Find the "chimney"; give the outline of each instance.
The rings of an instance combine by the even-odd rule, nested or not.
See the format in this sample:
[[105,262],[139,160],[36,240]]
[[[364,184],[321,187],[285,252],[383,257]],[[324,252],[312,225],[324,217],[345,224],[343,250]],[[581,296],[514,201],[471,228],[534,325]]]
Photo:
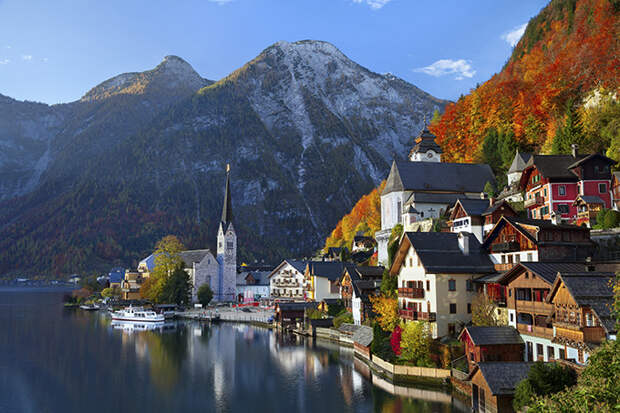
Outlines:
[[576,144],[571,144],[572,154],[573,157],[576,158],[578,154],[578,147],[580,147]]
[[458,235],[458,244],[460,249],[465,256],[469,255],[469,237],[468,233],[464,232],[459,232]]

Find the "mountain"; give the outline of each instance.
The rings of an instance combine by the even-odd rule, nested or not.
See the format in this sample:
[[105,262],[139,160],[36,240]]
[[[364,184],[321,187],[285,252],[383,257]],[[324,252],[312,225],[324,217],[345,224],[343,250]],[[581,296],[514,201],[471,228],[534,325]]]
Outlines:
[[[578,143],[582,152],[607,150],[620,135],[618,91],[620,75],[620,3],[616,0],[552,0],[539,14],[530,20],[523,36],[515,47],[510,58],[501,71],[453,104],[448,105],[442,117],[430,127],[437,136],[448,161],[481,161],[481,146],[486,136],[494,131],[512,137],[517,145],[528,151],[564,153],[570,150],[570,143]],[[607,153],[620,161],[620,151],[616,149]]]
[[19,186],[3,192],[4,201],[0,205],[0,223],[0,274],[17,272],[59,274],[105,269],[114,264],[133,266],[137,260],[151,251],[156,240],[169,233],[178,234],[188,248],[212,247],[221,210],[225,165],[232,164],[232,198],[241,261],[263,259],[274,262],[288,256],[303,256],[321,247],[323,238],[358,198],[383,180],[394,154],[404,154],[427,117],[447,104],[394,76],[374,73],[353,62],[331,44],[317,41],[277,42],[241,68],[216,83],[200,78],[183,59],[168,57],[153,71],[120,75],[98,85],[76,102],[48,107],[44,105],[28,108],[28,120],[42,130],[39,120],[48,112],[58,118],[58,126],[42,138],[49,155],[32,189]]

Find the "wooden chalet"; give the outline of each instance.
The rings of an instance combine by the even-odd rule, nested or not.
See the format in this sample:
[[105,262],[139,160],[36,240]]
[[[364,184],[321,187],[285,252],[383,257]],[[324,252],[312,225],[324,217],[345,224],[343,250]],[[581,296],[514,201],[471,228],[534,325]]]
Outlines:
[[515,328],[508,326],[468,326],[463,329],[458,338],[464,345],[469,367],[470,372],[477,363],[491,361],[524,361],[524,342]]
[[512,405],[517,384],[528,376],[532,363],[524,362],[481,362],[474,367],[468,378],[471,383],[471,399],[473,412],[486,412],[509,413],[515,412]]
[[353,314],[355,324],[359,324],[371,316],[372,310],[370,300],[370,296],[378,294],[384,269],[382,266],[359,266],[361,267],[346,266],[340,279],[341,297],[347,311]]
[[306,310],[311,309],[315,309],[319,306],[317,302],[279,302],[275,304],[275,319],[280,327],[285,327],[289,325],[296,325],[299,323],[304,323],[306,315]]
[[496,270],[503,271],[509,270],[515,264],[520,262],[545,261],[564,261],[573,262],[584,260],[594,254],[594,244],[590,239],[590,233],[588,228],[565,224],[555,224],[550,221],[516,218],[503,216],[486,237],[483,246],[489,251],[491,258],[495,265]]
[[596,220],[598,213],[605,207],[605,203],[599,196],[589,196],[579,195],[572,204],[577,208],[577,218],[574,224],[581,226],[586,226],[589,228],[596,224]]
[[586,362],[588,354],[604,340],[616,335],[616,320],[612,313],[614,294],[613,288],[615,280],[614,273],[590,272],[571,273],[559,273],[546,300],[551,307],[554,315],[554,336],[552,341],[564,345],[567,358],[576,353],[576,362],[582,364]]

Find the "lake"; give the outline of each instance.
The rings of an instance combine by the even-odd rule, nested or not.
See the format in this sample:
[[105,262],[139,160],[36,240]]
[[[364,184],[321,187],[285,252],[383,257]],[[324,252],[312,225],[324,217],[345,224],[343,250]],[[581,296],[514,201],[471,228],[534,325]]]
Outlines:
[[114,326],[104,314],[64,309],[61,302],[64,292],[56,290],[5,289],[0,289],[0,413],[27,412],[206,412],[451,412],[467,410],[462,403],[442,391],[395,387],[371,373],[353,354],[352,350],[329,343],[288,335],[282,335],[267,329],[240,324],[224,323],[213,325],[181,321],[168,323],[162,328],[144,331],[128,325]]

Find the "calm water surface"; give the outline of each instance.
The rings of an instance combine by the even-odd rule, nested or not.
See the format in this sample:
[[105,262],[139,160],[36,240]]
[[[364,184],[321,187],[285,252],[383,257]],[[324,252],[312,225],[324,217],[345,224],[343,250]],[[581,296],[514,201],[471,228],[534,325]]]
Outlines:
[[355,360],[351,350],[294,336],[281,336],[269,330],[245,325],[224,323],[213,327],[193,322],[173,322],[161,329],[148,331],[114,327],[103,314],[63,309],[61,302],[63,293],[56,291],[0,289],[0,413],[17,412],[235,412],[447,412],[460,411],[465,407],[447,393],[401,388],[396,390],[401,396],[392,395],[394,387],[370,373],[363,364]]

